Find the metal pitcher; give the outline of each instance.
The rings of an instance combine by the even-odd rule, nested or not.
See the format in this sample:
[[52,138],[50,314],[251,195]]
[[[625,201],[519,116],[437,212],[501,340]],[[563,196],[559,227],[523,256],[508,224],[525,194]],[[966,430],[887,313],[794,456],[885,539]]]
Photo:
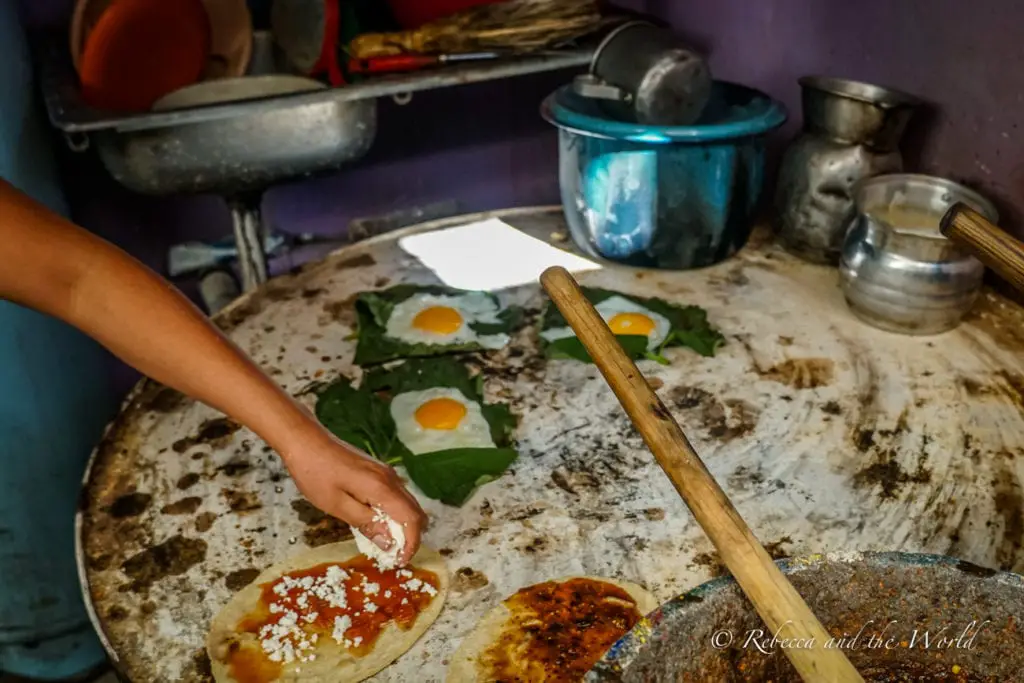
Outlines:
[[854,187],[861,180],[877,175],[902,171],[903,164],[898,145],[912,114],[923,102],[912,95],[864,83],[824,77],[803,77],[799,82],[802,88],[803,130],[786,151],[779,171],[775,210],[776,227],[780,241],[788,251],[810,262],[834,265],[838,263],[846,228],[854,214]]
[[864,322],[887,331],[911,335],[934,335],[956,328],[972,307],[982,286],[985,266],[965,248],[943,236],[939,229],[941,218],[952,204],[962,202],[992,222],[998,221],[998,213],[990,201],[968,188],[943,178],[914,174],[892,174],[869,179],[858,185],[855,194],[855,215],[845,235],[839,268],[842,291],[852,312]]

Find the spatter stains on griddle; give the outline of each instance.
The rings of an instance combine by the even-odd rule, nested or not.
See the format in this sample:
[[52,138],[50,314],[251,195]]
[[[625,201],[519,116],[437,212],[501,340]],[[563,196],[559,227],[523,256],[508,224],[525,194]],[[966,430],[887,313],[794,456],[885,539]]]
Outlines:
[[352,325],[356,322],[355,302],[359,295],[353,295],[342,300],[328,301],[322,305],[322,310],[324,314],[317,320],[321,327],[331,323],[336,323],[348,326]]
[[959,382],[964,391],[970,396],[983,397],[991,397],[1008,401],[1020,410],[1024,412],[1024,378],[1020,375],[1001,370],[993,374],[987,381],[983,381],[968,377],[961,377]]
[[228,589],[234,592],[238,591],[252,583],[260,573],[259,569],[251,568],[236,570],[229,573],[225,578],[225,584]]
[[175,390],[152,381],[148,379],[139,400],[139,408],[144,411],[150,411],[160,413],[172,413],[186,406],[190,400],[183,394]]
[[200,479],[200,475],[197,473],[188,473],[179,478],[175,486],[180,490],[187,490],[196,484]]
[[[712,578],[729,575],[727,568],[721,562],[720,555],[715,551],[696,554],[693,559],[693,564],[704,567],[708,570]],[[764,544],[764,547],[773,560],[784,559],[790,557],[790,553],[783,546],[792,544],[792,539],[788,536],[784,536],[775,541]]]
[[227,418],[218,418],[205,421],[200,427],[196,435],[184,438],[177,441],[171,446],[176,453],[184,453],[191,448],[198,445],[209,445],[215,448],[223,445],[242,426]]
[[304,542],[311,547],[318,547],[325,544],[343,541],[352,538],[352,532],[349,525],[323,512],[304,499],[299,498],[291,502],[292,509],[297,513],[299,518],[307,527],[304,531],[303,536]]
[[227,503],[230,510],[235,513],[243,513],[261,508],[262,504],[255,492],[242,490],[230,489],[222,489],[221,492]]
[[860,469],[855,476],[853,482],[856,487],[871,488],[878,487],[880,498],[884,500],[895,499],[906,483],[926,484],[931,480],[931,471],[926,467],[930,440],[929,435],[922,435],[915,471],[908,473],[898,460],[902,442],[909,431],[906,411],[899,416],[893,429],[858,429],[853,436],[854,443],[858,451],[867,455],[870,459],[869,463]]
[[732,490],[745,492],[755,490],[772,491],[786,488],[786,484],[782,480],[776,479],[769,480],[757,466],[751,468],[741,464],[727,478],[728,485]]
[[1003,528],[1002,539],[997,549],[997,558],[1001,569],[1012,571],[1021,571],[1024,567],[1024,562],[1020,558],[1021,551],[1024,546],[1024,494],[1020,481],[1017,477],[1014,462],[1001,459],[994,462],[995,471],[992,482],[994,497],[993,503],[996,511],[1003,520]]
[[127,518],[141,515],[149,506],[152,500],[152,495],[145,493],[135,492],[118,497],[107,509],[107,511],[113,518]]
[[197,676],[198,683],[212,683],[214,680],[212,670],[212,665],[207,652],[203,648],[194,655],[192,662],[192,666]]
[[252,466],[249,462],[238,456],[236,456],[227,463],[216,469],[228,477],[237,477],[250,470]]
[[210,512],[206,512],[197,516],[195,520],[195,528],[197,532],[204,533],[210,529],[217,518],[216,513]]
[[324,519],[327,515],[306,500],[301,498],[291,501],[291,508],[297,513],[301,522],[307,525],[313,525],[318,523]]
[[734,399],[719,400],[711,393],[698,387],[682,386],[674,389],[670,392],[669,401],[674,408],[686,411],[695,411],[701,424],[710,436],[726,443],[748,435],[756,428],[760,415],[760,410],[745,401]]
[[842,414],[842,409],[838,402],[834,401],[828,401],[821,406],[821,411],[827,415],[837,416]]
[[128,589],[134,592],[145,591],[154,583],[166,577],[184,574],[192,567],[205,559],[207,545],[205,541],[176,535],[163,543],[156,545],[128,558],[120,567],[132,581]]
[[478,590],[489,584],[489,580],[486,575],[470,567],[460,567],[454,574],[451,586],[454,593],[464,593]]
[[201,497],[187,497],[170,504],[164,506],[161,510],[162,514],[175,515],[194,514],[202,504]]
[[826,358],[797,358],[784,361],[765,370],[757,369],[759,375],[768,380],[782,384],[799,390],[816,388],[830,385],[834,378],[834,362]]

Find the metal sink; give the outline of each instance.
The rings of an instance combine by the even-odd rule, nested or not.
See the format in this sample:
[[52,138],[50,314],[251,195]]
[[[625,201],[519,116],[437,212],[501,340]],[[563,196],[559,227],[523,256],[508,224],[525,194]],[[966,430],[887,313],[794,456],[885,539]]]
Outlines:
[[177,125],[164,128],[127,131],[100,130],[90,136],[104,165],[117,182],[136,192],[151,195],[212,192],[225,195],[231,209],[244,290],[250,290],[268,279],[267,257],[262,248],[267,234],[259,215],[263,190],[278,182],[338,168],[363,157],[370,149],[377,131],[377,108],[375,99],[300,103],[235,116]]
[[105,167],[118,182],[139,193],[154,195],[212,192],[227,194],[263,189],[277,182],[337,168],[359,159],[369,151],[377,131],[376,99],[339,102],[333,101],[294,104],[234,117],[139,131],[104,130],[93,134],[92,140]]

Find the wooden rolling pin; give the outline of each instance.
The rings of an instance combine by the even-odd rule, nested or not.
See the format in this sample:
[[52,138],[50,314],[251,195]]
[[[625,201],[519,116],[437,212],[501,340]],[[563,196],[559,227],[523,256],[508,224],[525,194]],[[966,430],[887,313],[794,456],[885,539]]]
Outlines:
[[939,227],[943,235],[967,248],[980,260],[1020,292],[1024,293],[1024,244],[998,228],[981,215],[963,203],[956,203],[946,212]]
[[705,466],[674,419],[622,348],[609,328],[583,294],[575,280],[563,267],[551,267],[541,275],[541,283],[603,375],[651,451],[698,522],[713,542],[723,562],[752,603],[772,634],[809,643],[806,647],[788,647],[782,649],[805,682],[812,683],[864,683],[862,679],[840,648],[825,648],[831,637],[750,530]]

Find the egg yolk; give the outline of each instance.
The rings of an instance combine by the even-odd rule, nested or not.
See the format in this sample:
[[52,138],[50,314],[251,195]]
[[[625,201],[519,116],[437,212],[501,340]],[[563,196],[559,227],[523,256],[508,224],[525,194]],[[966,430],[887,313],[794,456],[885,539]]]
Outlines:
[[417,313],[412,322],[413,327],[423,331],[444,335],[456,332],[462,325],[464,321],[460,313],[454,308],[443,306],[435,306],[426,308]]
[[459,401],[449,398],[436,398],[428,401],[419,406],[415,412],[415,418],[419,425],[425,429],[444,430],[455,430],[467,413],[466,407]]
[[655,322],[649,317],[641,313],[626,312],[614,315],[608,322],[609,327],[614,334],[628,336],[632,335],[637,336],[649,336],[655,330]]

